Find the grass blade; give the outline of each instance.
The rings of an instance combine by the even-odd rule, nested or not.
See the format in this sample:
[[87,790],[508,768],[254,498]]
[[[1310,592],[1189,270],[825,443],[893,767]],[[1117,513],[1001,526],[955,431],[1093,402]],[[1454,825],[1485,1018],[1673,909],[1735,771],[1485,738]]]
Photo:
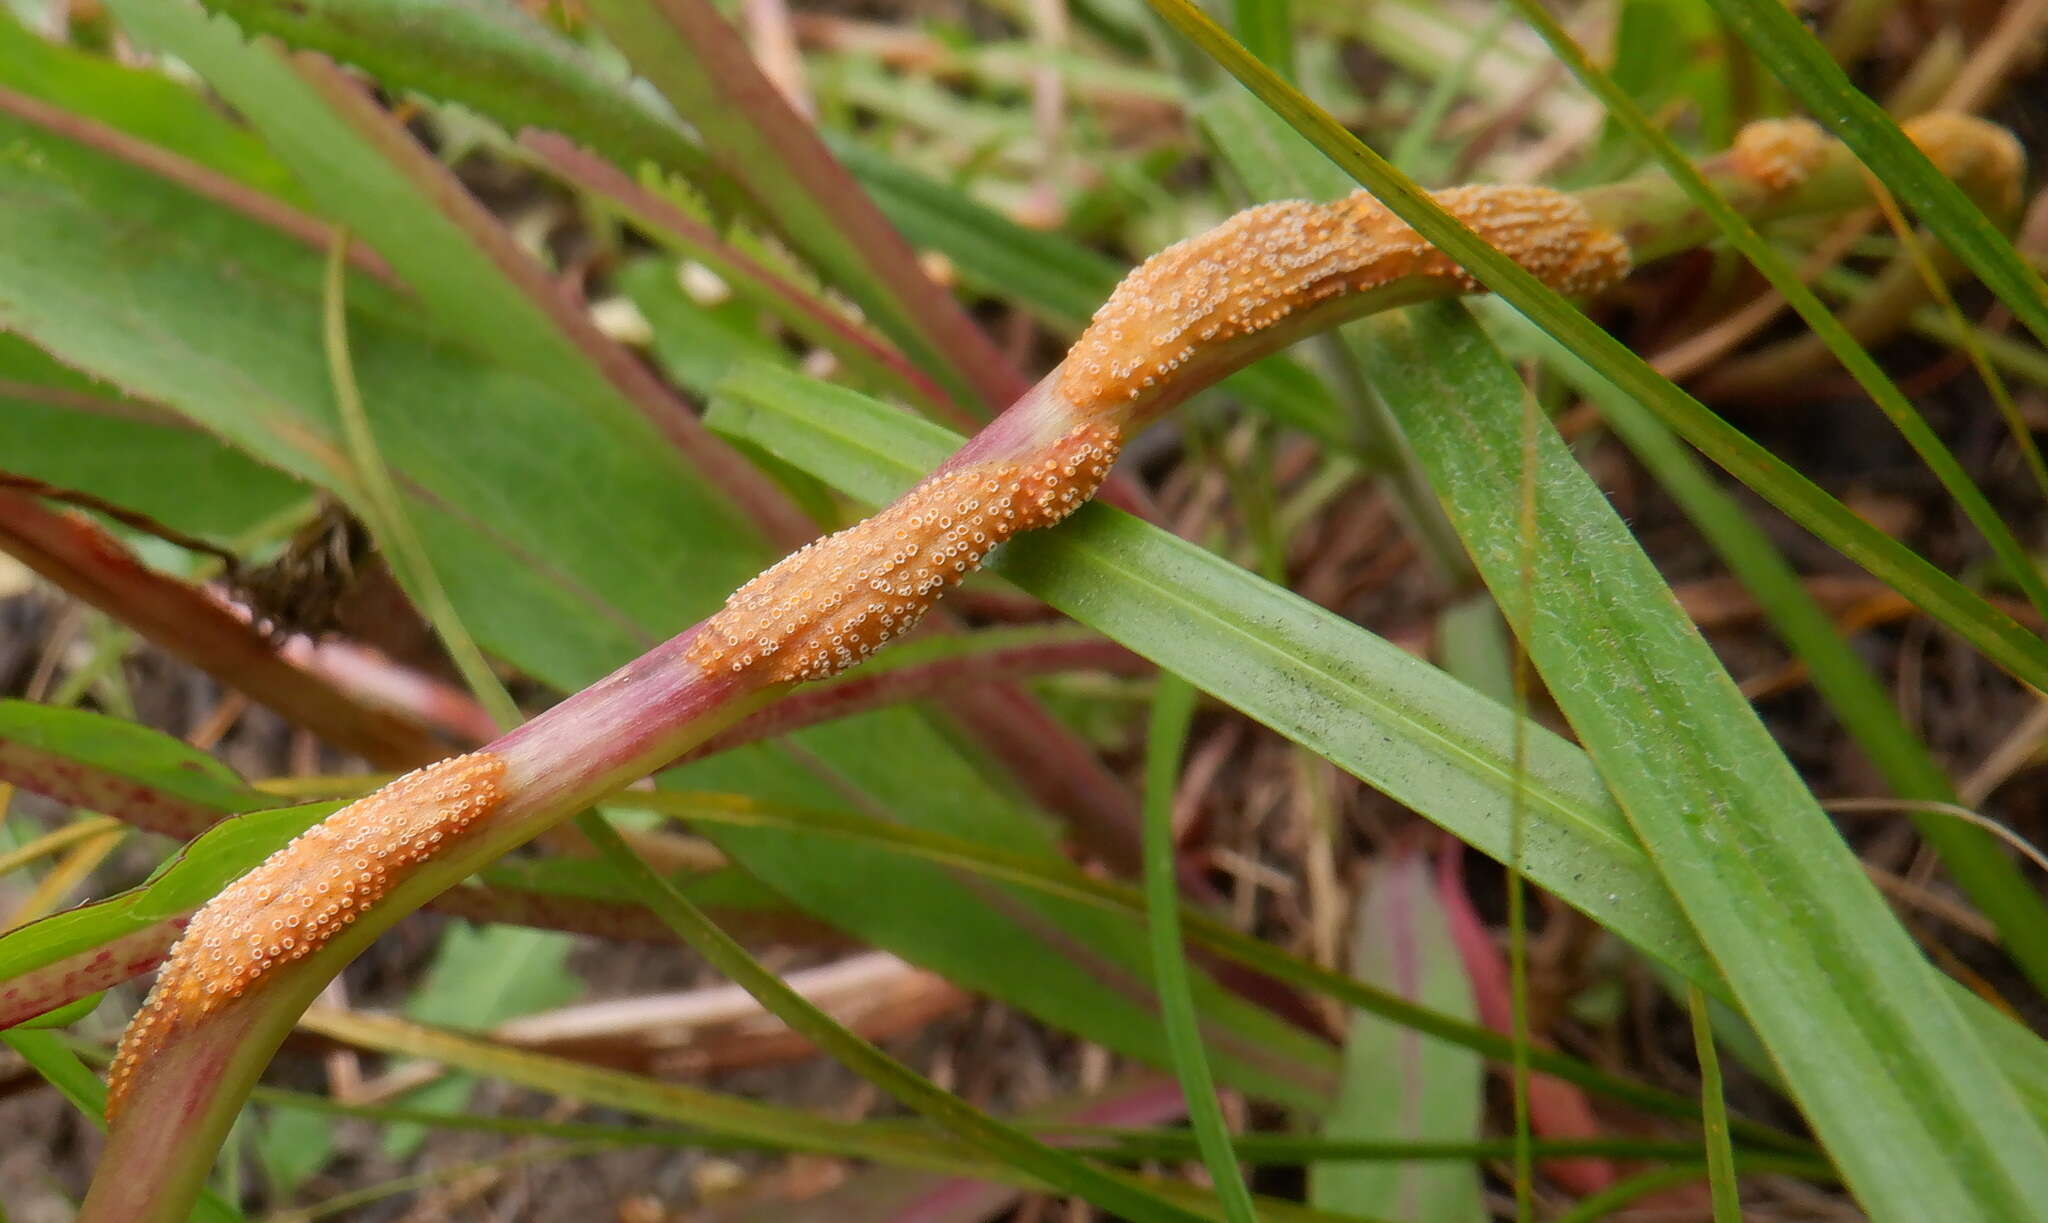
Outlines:
[[[1345,1041],[1345,1082],[1337,1105],[1322,1130],[1326,1138],[1356,1141],[1453,1142],[1477,1140],[1483,1122],[1484,1068],[1472,1053],[1427,1040],[1362,1009],[1351,1014]],[[1351,969],[1359,978],[1468,1021],[1475,1013],[1474,990],[1433,884],[1427,853],[1411,843],[1383,853],[1373,862],[1353,919]],[[1479,1170],[1450,1164],[1361,1165],[1326,1163],[1309,1169],[1309,1200],[1321,1208],[1379,1214],[1416,1223],[1474,1223],[1483,1218]],[[1501,1154],[1511,1157],[1523,1144],[1510,1140]]]
[[1901,131],[1880,105],[1858,90],[1792,11],[1774,0],[1712,0],[1715,8],[1750,49],[1822,124],[1834,130],[1883,181],[1886,187],[1910,207],[2043,344],[2048,344],[2048,287],[1962,189],[1943,175]]
[[[1092,876],[1063,860],[1007,852],[971,840],[832,811],[802,810],[754,802],[739,796],[660,792],[636,797],[644,805],[708,830],[726,826],[772,829],[794,837],[881,848],[891,854],[919,858],[1070,901],[1138,918],[1147,907],[1141,891]],[[1204,949],[1283,982],[1327,997],[1450,1044],[1503,1062],[1513,1056],[1509,1041],[1487,1027],[1420,1005],[1397,994],[1323,968],[1279,950],[1191,907],[1179,915],[1191,941]],[[1647,1111],[1679,1118],[1697,1115],[1693,1100],[1610,1075],[1572,1057],[1535,1049],[1533,1064],[1539,1069]],[[1798,1141],[1766,1128],[1741,1125],[1746,1140],[1783,1149],[1798,1149]]]
[[1424,461],[1497,600],[1514,600],[1523,580],[1533,580],[1535,613],[1524,631],[1530,655],[1784,1074],[1789,1088],[1873,1219],[2002,1219],[2026,1214],[2048,1189],[2048,1141],[1863,871],[1605,499],[1547,426],[1537,438],[1540,556],[1526,570],[1519,561],[1522,533],[1515,475],[1522,465],[1524,386],[1462,308],[1421,307],[1375,321],[1391,359],[1375,372],[1382,392]]
[[[1595,68],[1579,46],[1548,12],[1529,0],[1514,0],[1517,8],[1574,74],[1600,97],[1613,117],[1645,144],[1683,190],[1799,314],[1896,427],[1961,508],[2038,611],[2048,616],[2048,589],[2035,562],[1948,447],[1869,354],[1803,282],[1789,261],[1761,237],[1754,226],[1715,192],[1670,138],[1657,128],[1611,77]],[[2038,986],[2048,985],[2048,960],[2025,965]],[[2014,924],[2042,925],[2048,911],[2037,906]]]
[[1192,718],[1195,691],[1186,681],[1170,675],[1162,678],[1155,694],[1149,730],[1145,772],[1144,827],[1145,842],[1144,881],[1154,977],[1167,1042],[1203,1160],[1230,1223],[1257,1223],[1254,1208],[1231,1146],[1231,1136],[1219,1106],[1197,1018],[1181,936],[1176,847],[1172,827],[1173,800],[1183,746]]
[[1741,1210],[1729,1137],[1724,1087],[1705,996],[1695,985],[1687,989],[1687,1003],[1701,1079],[1702,1111],[1714,1223],[1741,1223]]
[[1447,214],[1411,182],[1324,111],[1264,67],[1185,0],[1147,0],[1179,30],[1227,68],[1282,117],[1432,243],[1453,256],[1492,290],[1647,406],[1697,448],[1842,553],[1883,580],[1972,643],[1992,661],[2033,686],[2048,689],[2048,645],[1925,560],[1847,510],[1801,474],[1718,417],[1655,372],[1643,359],[1586,319],[1564,299]]
[[935,1086],[865,1040],[841,1027],[757,961],[657,874],[646,868],[604,820],[591,815],[578,821],[583,833],[624,873],[649,907],[660,913],[675,931],[726,977],[743,987],[792,1029],[910,1107],[930,1117],[1002,1161],[1067,1192],[1073,1193],[1141,1223],[1193,1223],[1202,1217],[1043,1144]]
[[964,311],[922,272],[909,245],[885,219],[817,135],[761,73],[737,33],[707,0],[594,0],[588,11],[619,49],[697,130],[711,156],[739,183],[761,215],[831,283],[854,298],[894,340],[967,403],[1006,405],[1026,388],[1020,377]]
[[[1577,390],[1599,405],[1604,419],[1682,507],[1730,569],[1758,599],[1775,631],[1810,668],[1815,686],[1893,792],[1904,799],[1945,804],[1959,801],[1949,776],[1907,724],[1892,697],[1806,589],[1788,561],[1736,501],[1713,482],[1694,456],[1640,402],[1620,391],[1516,315],[1503,320],[1510,332],[1528,343]],[[2041,898],[1994,836],[1970,825],[1944,816],[1915,813],[1914,824],[1973,902],[1997,925],[2007,950],[2022,966],[2048,964],[2048,921],[2041,918]]]

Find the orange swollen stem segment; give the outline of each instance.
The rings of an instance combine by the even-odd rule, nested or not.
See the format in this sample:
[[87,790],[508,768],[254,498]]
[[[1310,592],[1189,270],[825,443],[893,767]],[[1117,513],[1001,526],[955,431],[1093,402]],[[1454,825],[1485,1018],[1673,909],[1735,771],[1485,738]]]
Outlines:
[[[351,955],[399,914],[562,819],[700,743],[795,683],[832,677],[904,633],[1005,538],[1059,522],[1096,492],[1127,437],[1177,402],[1302,335],[1375,309],[1477,289],[1472,277],[1363,192],[1329,204],[1279,203],[1253,208],[1148,260],[1121,283],[1059,367],[924,481],[868,520],[802,548],[736,592],[719,612],[472,755],[425,768],[336,813],[212,899],[173,949],[149,999],[125,1035],[111,1075],[110,1120],[147,1087],[141,1068],[210,1017],[224,1023],[237,1044],[190,1049],[187,1061],[217,1076],[233,1061],[252,1077],[283,1035],[240,1005],[269,978],[291,976],[295,992],[318,986],[287,970],[331,944]],[[1600,207],[1542,187],[1460,187],[1436,195],[1446,209],[1560,293],[1595,294],[1627,274],[1632,255],[1608,210],[1627,196],[1609,191]],[[1754,130],[1722,163],[1760,213],[1791,208],[1828,149],[1798,126]],[[120,1218],[149,1187],[99,1179],[87,1201],[87,1218]],[[2000,146],[1961,119],[1939,127],[1944,137],[1990,153],[1959,166],[1962,173],[1996,172]],[[199,1086],[167,1087],[171,1109],[205,1109]],[[393,899],[368,921],[356,920],[387,894]]]
[[[705,669],[777,683],[829,679],[913,627],[942,594],[976,569],[991,549],[1018,532],[1053,525],[1093,496],[1117,456],[1123,437],[1201,384],[1291,338],[1301,324],[1328,325],[1323,308],[1401,282],[1457,293],[1479,287],[1469,274],[1370,196],[1360,192],[1329,205],[1287,201],[1247,209],[1210,231],[1161,251],[1122,281],[1056,371],[946,465],[876,515],[801,549],[743,587],[705,625],[687,656]],[[1578,200],[1545,187],[1458,187],[1436,196],[1446,209],[1562,293],[1596,293],[1627,274],[1629,251],[1617,236],[1594,225]]]
[[497,805],[505,762],[491,752],[480,752],[438,762],[405,775],[306,831],[214,897],[191,921],[166,962],[148,999],[125,1031],[109,1073],[107,1115],[118,1115],[144,1052],[254,988],[271,971],[311,954]]

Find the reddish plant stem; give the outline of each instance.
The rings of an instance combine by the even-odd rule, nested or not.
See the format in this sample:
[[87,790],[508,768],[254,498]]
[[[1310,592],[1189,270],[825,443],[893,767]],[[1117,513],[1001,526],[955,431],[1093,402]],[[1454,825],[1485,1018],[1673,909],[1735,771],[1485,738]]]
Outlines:
[[610,202],[642,226],[670,237],[723,276],[752,285],[757,290],[781,303],[777,310],[787,318],[807,320],[803,327],[815,336],[829,334],[842,346],[888,371],[928,403],[939,408],[955,425],[970,425],[973,419],[945,394],[942,388],[894,347],[830,308],[818,295],[790,282],[787,278],[722,240],[715,232],[657,194],[639,185],[608,161],[584,150],[564,135],[530,129],[520,135],[521,143],[549,169],[565,180]]
[[282,659],[267,638],[214,601],[201,589],[146,568],[118,541],[82,517],[51,512],[34,499],[0,489],[0,547],[76,597],[118,619],[163,650],[219,678],[293,722],[309,727],[338,747],[388,767],[409,767],[441,758],[447,749],[417,723],[360,704],[318,675]]
[[189,919],[189,913],[124,934],[84,952],[13,977],[0,986],[0,1028],[11,1027],[123,983],[160,966]]
[[599,331],[586,311],[568,297],[440,160],[435,158],[356,82],[321,55],[300,52],[290,58],[293,67],[321,96],[330,108],[421,193],[427,202],[455,224],[496,270],[547,318],[548,323],[710,483],[739,506],[776,542],[786,546],[811,535],[814,526],[760,471],[709,433],[682,400],[629,352]]
[[[791,214],[790,201],[828,214],[817,218],[843,239],[829,244],[861,262],[891,300],[866,303],[872,314],[886,308],[903,320],[896,339],[957,370],[984,406],[1011,403],[1024,389],[1024,381],[954,299],[926,276],[909,246],[801,115],[797,114],[759,68],[736,30],[705,0],[652,0],[649,30],[670,32],[646,42],[620,18],[642,18],[604,3],[591,6],[592,15],[645,77],[659,88],[697,130],[710,156],[752,197],[762,216],[830,276],[832,256],[820,259],[820,236],[792,231],[815,218]],[[678,43],[688,49],[687,61],[664,58]]]

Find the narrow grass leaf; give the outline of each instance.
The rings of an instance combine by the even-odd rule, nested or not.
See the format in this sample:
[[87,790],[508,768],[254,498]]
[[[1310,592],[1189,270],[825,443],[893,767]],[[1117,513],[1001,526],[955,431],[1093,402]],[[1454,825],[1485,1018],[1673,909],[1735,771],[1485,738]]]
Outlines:
[[1696,987],[1688,987],[1686,998],[1701,1080],[1702,1113],[1714,1223],[1741,1223],[1742,1215],[1732,1149],[1730,1145],[1725,1091],[1706,996]]
[[579,827],[632,882],[644,902],[661,914],[676,932],[726,977],[745,989],[788,1026],[904,1104],[933,1119],[986,1153],[1058,1188],[1142,1223],[1186,1223],[1201,1218],[1128,1182],[1045,1145],[931,1083],[837,1023],[759,963],[662,878],[644,866],[603,819],[593,816],[579,820]]
[[1524,568],[1517,476],[1523,465],[1523,385],[1462,306],[1419,307],[1375,320],[1391,357],[1375,379],[1423,460],[1497,599],[1515,600],[1523,580],[1533,580],[1532,619],[1520,628],[1532,659],[1784,1074],[1788,1085],[1866,1209],[1879,1219],[2003,1219],[2048,1191],[2048,1141],[1854,858],[1607,502],[1547,425],[1536,437],[1539,555]]
[[1183,747],[1192,718],[1195,690],[1176,676],[1165,676],[1156,689],[1148,731],[1144,809],[1144,881],[1153,970],[1167,1044],[1204,1163],[1230,1223],[1256,1223],[1255,1210],[1231,1147],[1231,1136],[1220,1107],[1204,1048],[1181,937],[1177,860],[1172,816]]
[[589,15],[636,68],[696,130],[707,151],[738,184],[760,217],[807,259],[825,280],[858,302],[875,322],[964,404],[1005,405],[1026,387],[1020,376],[962,309],[922,271],[909,244],[894,230],[815,132],[761,73],[737,32],[707,0],[593,0]]
[[1824,540],[1966,638],[1992,661],[2035,687],[2048,688],[2048,645],[1924,559],[1852,513],[1809,480],[1656,373],[1642,358],[1589,321],[1563,298],[1462,225],[1322,109],[1274,75],[1185,0],[1147,0],[1158,11],[1424,237],[1468,268],[1489,288],[1654,411],[1689,442]]
[[[1599,71],[1553,17],[1532,0],[1514,0],[1519,12],[1540,32],[1562,61],[1607,105],[1610,115],[1645,144],[1693,202],[1790,304],[1905,438],[1982,536],[2039,613],[2048,617],[2048,586],[2033,559],[1947,445],[1848,330],[1801,280],[1795,268],[1719,195],[1669,138],[1659,131],[1612,78]],[[2038,987],[2048,984],[2048,960],[2024,964]],[[2038,905],[2021,920],[2037,927],[2048,921],[2048,909]]]
[[[1815,687],[1897,797],[1950,804],[1959,801],[1948,775],[1903,718],[1894,699],[1808,591],[1793,568],[1766,534],[1654,415],[1519,317],[1494,310],[1513,348],[1534,353],[1601,408],[1603,418],[1684,510],[1729,568],[1757,599],[1776,632],[1809,668]],[[2048,964],[2048,920],[2042,920],[2039,895],[1994,836],[1965,822],[1920,812],[1913,822],[1972,901],[1998,926],[2008,952],[2023,964]]]
[[[1389,1144],[1472,1141],[1478,1137],[1482,1120],[1483,1072],[1480,1059],[1364,1011],[1351,1015],[1346,1038],[1344,1085],[1322,1132],[1326,1139]],[[1475,1001],[1443,910],[1436,902],[1427,856],[1410,846],[1381,856],[1367,877],[1352,927],[1352,969],[1356,978],[1465,1021],[1475,1018]],[[1483,1218],[1478,1169],[1450,1163],[1318,1163],[1309,1170],[1309,1201],[1320,1208],[1377,1215],[1410,1223],[1476,1223]]]
[[2048,344],[2048,286],[1966,193],[1934,167],[1879,104],[1857,89],[1793,12],[1774,0],[1712,0],[1715,8],[1763,64],[1804,104],[1810,113],[1844,140],[1885,184],[1886,188],[1910,207],[2043,344]]

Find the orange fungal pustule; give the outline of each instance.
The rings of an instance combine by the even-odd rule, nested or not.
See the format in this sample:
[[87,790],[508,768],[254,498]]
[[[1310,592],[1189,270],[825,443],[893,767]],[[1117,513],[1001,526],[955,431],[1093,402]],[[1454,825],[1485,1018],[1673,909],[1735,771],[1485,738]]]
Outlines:
[[1832,141],[1818,125],[1809,120],[1797,118],[1755,120],[1745,125],[1737,134],[1728,154],[1730,165],[1737,173],[1770,191],[1787,191],[1808,180],[1825,161],[1832,147]]
[[[1464,291],[1479,287],[1469,273],[1363,190],[1334,203],[1278,202],[1246,209],[1208,231],[1162,250],[1128,275],[1096,314],[1063,363],[1060,391],[1083,415],[1112,410],[1164,384],[1208,347],[1261,331],[1319,303],[1413,277],[1446,281]],[[1624,276],[1630,268],[1629,248],[1619,236],[1595,223],[1582,203],[1567,194],[1536,186],[1466,186],[1434,193],[1437,204],[1561,293],[1595,293]]]
[[447,844],[467,832],[500,802],[504,760],[493,752],[480,752],[437,762],[406,775],[314,825],[215,896],[193,918],[167,958],[147,1000],[126,1031],[109,1073],[108,1119],[119,1113],[138,1070],[168,1037],[243,996],[265,976],[320,949]]
[[2020,141],[2008,129],[1974,115],[1951,111],[1937,111],[1920,115],[1902,125],[1903,130],[1943,175],[1954,181],[1990,212],[2010,214],[2019,208],[2026,175],[2026,154]]
[[686,656],[709,673],[756,674],[770,683],[825,679],[859,663],[879,647],[909,631],[945,591],[976,569],[990,550],[1017,533],[1057,523],[1092,496],[1120,452],[1120,434],[1109,426],[1083,423],[1027,458],[972,463],[939,471],[872,517],[803,547],[740,588],[700,630]]

